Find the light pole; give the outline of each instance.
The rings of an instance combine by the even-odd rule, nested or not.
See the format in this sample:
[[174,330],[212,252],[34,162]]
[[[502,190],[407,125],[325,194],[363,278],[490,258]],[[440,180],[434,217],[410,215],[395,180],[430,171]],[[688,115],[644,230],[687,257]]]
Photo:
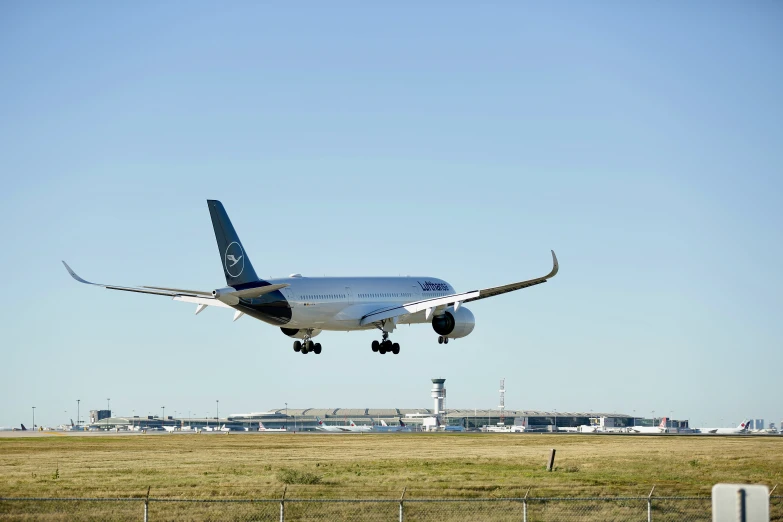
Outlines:
[[80,426],[80,399],[77,399],[77,427]]
[[[107,409],[110,413],[111,410],[110,409],[110,400],[112,399],[108,398],[107,399]],[[111,412],[110,415],[111,417]]]
[[165,406],[162,406],[162,418],[161,416],[162,425],[165,425]]
[[288,409],[287,402],[285,402],[285,408],[286,412],[285,417],[285,429],[287,433],[287,427],[288,413]]
[[634,408],[633,412],[633,416],[634,416],[633,421],[633,425],[635,428],[635,424],[636,412]]
[[216,425],[219,426],[219,400],[216,400]]
[[652,410],[652,426],[655,427],[655,410]]
[[34,432],[35,430],[35,411],[36,407],[34,406],[32,406],[32,411],[33,421],[32,426]]

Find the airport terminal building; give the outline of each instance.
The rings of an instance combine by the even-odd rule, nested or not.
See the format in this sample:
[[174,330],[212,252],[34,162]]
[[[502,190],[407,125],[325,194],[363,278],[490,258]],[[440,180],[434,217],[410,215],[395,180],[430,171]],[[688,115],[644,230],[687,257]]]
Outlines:
[[[263,423],[263,428],[296,432],[315,431],[320,427],[319,420],[326,426],[349,426],[353,423],[358,426],[399,426],[402,422],[412,431],[443,429],[456,431],[493,430],[503,426],[524,427],[524,431],[552,432],[559,431],[618,431],[633,427],[656,427],[662,420],[657,418],[641,418],[619,413],[571,412],[494,409],[447,409],[445,405],[446,397],[445,378],[433,378],[430,393],[434,407],[413,409],[397,408],[306,408],[302,409],[278,408],[262,412],[229,415],[225,418],[157,417],[119,417],[99,418],[92,426],[105,429],[161,429],[173,427],[190,427],[196,429],[205,429],[223,427],[232,430],[257,431]],[[688,420],[668,420],[667,428],[688,429]],[[504,404],[504,381],[501,381],[501,404]]]
[[[524,426],[527,431],[543,431],[574,430],[582,426],[594,426],[606,429],[639,426],[657,426],[661,419],[639,418],[620,413],[570,412],[553,412],[530,410],[508,410],[452,409],[441,410],[439,416],[434,409],[420,408],[415,409],[395,408],[376,409],[370,408],[279,408],[263,412],[232,414],[224,418],[192,417],[178,417],[168,416],[164,419],[158,416],[111,417],[98,420],[91,425],[106,429],[138,427],[142,429],[159,428],[166,426],[186,427],[190,426],[196,429],[225,426],[231,429],[257,431],[261,422],[266,429],[285,429],[289,431],[317,431],[319,419],[329,426],[348,426],[352,422],[358,425],[379,425],[383,422],[390,426],[398,426],[401,420],[414,431],[423,430],[428,419],[438,418],[442,426],[457,427],[467,430],[480,430],[488,426]],[[688,428],[688,421],[669,420],[667,426],[677,428]]]

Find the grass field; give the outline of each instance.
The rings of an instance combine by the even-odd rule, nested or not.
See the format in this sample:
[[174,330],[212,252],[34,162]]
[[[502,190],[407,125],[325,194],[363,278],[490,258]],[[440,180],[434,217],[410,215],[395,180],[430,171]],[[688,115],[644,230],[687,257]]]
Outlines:
[[[658,495],[707,495],[716,482],[783,483],[783,437],[718,437],[467,434],[374,434],[352,435],[305,434],[265,434],[197,435],[171,434],[128,436],[41,436],[0,439],[0,496],[50,497],[143,497],[150,486],[153,498],[275,498],[287,487],[288,498],[397,498],[405,487],[407,497],[522,497],[530,486],[532,496],[645,496],[654,484]],[[556,470],[549,472],[544,469],[550,448],[557,448]]]

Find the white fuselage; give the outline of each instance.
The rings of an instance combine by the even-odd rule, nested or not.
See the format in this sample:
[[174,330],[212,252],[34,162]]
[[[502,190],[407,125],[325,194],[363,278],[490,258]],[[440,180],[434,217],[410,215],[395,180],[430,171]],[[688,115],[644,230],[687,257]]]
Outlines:
[[696,428],[694,432],[705,434],[721,434],[725,435],[734,434],[745,434],[749,432],[745,429],[737,428]]
[[[312,328],[320,330],[347,331],[353,330],[374,329],[373,325],[360,326],[360,321],[363,316],[385,306],[392,307],[415,301],[449,295],[455,293],[453,287],[441,279],[429,277],[361,277],[327,278],[290,277],[288,278],[269,280],[270,284],[289,284],[282,292],[291,307],[292,317],[286,328]],[[424,311],[399,318],[399,324],[426,323]]]

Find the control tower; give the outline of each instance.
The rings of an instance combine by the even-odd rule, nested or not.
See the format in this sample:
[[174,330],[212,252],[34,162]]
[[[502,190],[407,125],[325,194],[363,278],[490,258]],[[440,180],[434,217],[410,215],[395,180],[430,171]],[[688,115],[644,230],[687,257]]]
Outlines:
[[442,423],[441,415],[445,413],[445,406],[446,390],[444,386],[445,380],[444,378],[436,378],[432,380],[433,386],[431,391],[431,395],[434,400],[434,408],[433,415],[437,418],[438,422]]

